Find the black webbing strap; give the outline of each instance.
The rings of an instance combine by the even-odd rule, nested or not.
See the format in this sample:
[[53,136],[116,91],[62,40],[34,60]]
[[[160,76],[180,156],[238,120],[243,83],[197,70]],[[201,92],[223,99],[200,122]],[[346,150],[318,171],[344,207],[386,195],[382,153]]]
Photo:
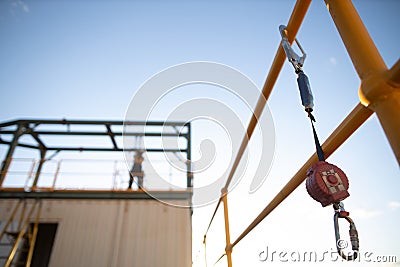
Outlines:
[[314,124],[315,120],[316,121],[314,116],[313,116],[311,112],[308,112],[308,116],[310,119],[313,132],[313,134],[316,150],[319,161],[325,161],[325,158],[324,153],[319,141],[316,130]]

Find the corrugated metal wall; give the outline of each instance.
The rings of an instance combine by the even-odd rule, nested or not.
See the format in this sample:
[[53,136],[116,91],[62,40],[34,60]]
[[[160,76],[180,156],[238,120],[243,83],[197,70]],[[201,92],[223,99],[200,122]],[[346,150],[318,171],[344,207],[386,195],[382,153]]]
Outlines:
[[[179,208],[166,205],[154,200],[43,200],[41,216],[41,222],[58,222],[58,227],[49,266],[56,267],[84,266],[103,267],[122,267],[126,266],[149,267],[168,267],[191,266],[191,217],[189,209]],[[0,218],[2,227],[11,212],[17,200],[0,200]],[[185,201],[176,201],[177,204],[183,205]]]

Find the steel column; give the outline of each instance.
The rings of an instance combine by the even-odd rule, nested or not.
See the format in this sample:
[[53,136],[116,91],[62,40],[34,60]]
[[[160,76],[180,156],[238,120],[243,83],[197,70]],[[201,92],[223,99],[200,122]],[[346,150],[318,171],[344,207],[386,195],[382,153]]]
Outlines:
[[32,189],[34,189],[38,186],[37,185],[40,175],[43,165],[46,161],[45,156],[47,151],[45,150],[40,150],[40,160],[36,171],[35,178],[32,185]]
[[24,130],[24,127],[20,124],[19,123],[17,127],[18,127],[13,136],[13,138],[9,146],[9,148],[5,158],[3,162],[2,163],[0,174],[0,188],[1,188],[6,176],[11,163],[13,154],[15,150],[18,145],[18,141],[19,137],[23,134]]
[[187,156],[187,188],[192,188],[193,186],[193,176],[192,171],[191,152],[191,125],[189,122],[187,125],[186,123],[187,129],[187,133],[186,137],[187,141],[187,148],[186,152]]
[[361,80],[361,86],[359,90],[359,94],[361,102],[376,113],[399,164],[400,164],[400,104],[399,63],[398,61],[392,69],[388,71],[387,67],[351,1],[349,0],[325,0],[326,4],[350,56],[354,66]]

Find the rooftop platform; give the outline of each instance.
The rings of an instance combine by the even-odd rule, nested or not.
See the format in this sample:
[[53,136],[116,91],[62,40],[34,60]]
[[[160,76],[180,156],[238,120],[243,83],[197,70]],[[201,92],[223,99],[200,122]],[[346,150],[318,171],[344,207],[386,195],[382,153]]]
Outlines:
[[145,190],[101,190],[85,189],[81,190],[71,189],[58,189],[54,190],[46,189],[38,189],[34,191],[25,191],[24,188],[2,188],[0,191],[0,199],[30,198],[35,199],[39,198],[42,199],[98,199],[133,200],[138,199],[145,200],[143,199],[151,200],[155,199],[166,200],[187,200],[191,198],[192,192],[189,190],[180,190],[150,191],[146,192]]

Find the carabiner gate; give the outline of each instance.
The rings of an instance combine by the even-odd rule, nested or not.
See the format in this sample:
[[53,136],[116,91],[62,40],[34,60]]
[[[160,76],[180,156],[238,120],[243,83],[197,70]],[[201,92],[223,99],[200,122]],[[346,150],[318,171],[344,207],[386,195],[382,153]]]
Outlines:
[[279,29],[280,33],[282,37],[282,39],[281,43],[287,57],[295,69],[296,73],[302,69],[306,56],[306,54],[297,39],[295,39],[295,41],[303,56],[299,56],[293,49],[288,39],[286,32],[286,26],[280,24]]
[[[354,222],[349,216],[349,212],[345,211],[342,203],[341,202],[333,204],[335,212],[334,217],[334,223],[336,243],[336,247],[339,255],[344,259],[348,261],[352,261],[356,259],[359,253],[359,244],[358,233]],[[339,225],[338,218],[344,218],[349,224],[349,232],[350,238],[353,254],[349,253],[345,253],[343,250],[347,247],[347,242],[341,240],[340,235]]]

